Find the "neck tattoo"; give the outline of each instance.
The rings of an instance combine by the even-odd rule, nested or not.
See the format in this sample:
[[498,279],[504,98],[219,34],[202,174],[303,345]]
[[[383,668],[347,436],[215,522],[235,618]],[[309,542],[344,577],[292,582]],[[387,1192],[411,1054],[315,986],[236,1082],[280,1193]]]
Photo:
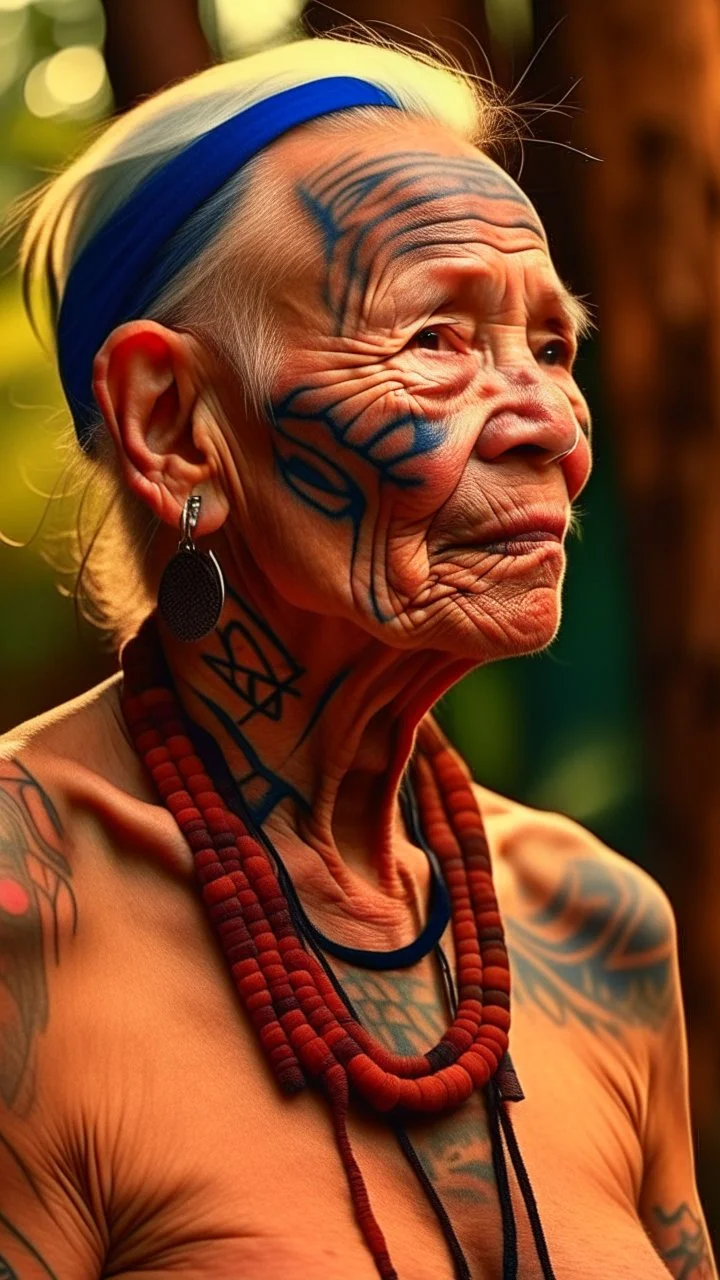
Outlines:
[[510,972],[484,825],[465,766],[429,717],[420,726],[411,772],[421,830],[435,854],[450,897],[453,938],[457,961],[457,1005],[454,1019],[438,1043],[421,1055],[405,1056],[390,1052],[359,1023],[302,930],[300,917],[281,887],[282,873],[271,842],[257,828],[236,794],[231,808],[225,779],[211,778],[212,761],[179,703],[152,616],[123,651],[123,712],[136,749],[192,851],[202,899],[226,960],[237,992],[281,1091],[290,1097],[313,1081],[327,1096],[357,1221],[383,1280],[397,1277],[349,1141],[345,1119],[353,1092],[380,1113],[438,1113],[461,1106],[472,1093],[489,1085],[498,1094],[522,1097],[507,1056],[510,1015]]

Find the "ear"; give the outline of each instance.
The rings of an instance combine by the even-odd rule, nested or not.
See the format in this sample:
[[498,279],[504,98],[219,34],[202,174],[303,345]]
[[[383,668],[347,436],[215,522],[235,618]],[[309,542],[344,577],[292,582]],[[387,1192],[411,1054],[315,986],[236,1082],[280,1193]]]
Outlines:
[[205,536],[219,529],[228,515],[228,501],[222,485],[218,454],[213,447],[213,432],[200,428],[200,419],[208,413],[199,396],[201,362],[197,358],[195,338],[142,318],[120,326],[111,333],[96,356],[93,369],[93,391],[116,448],[126,483],[163,521],[177,528],[185,499],[193,492],[200,492],[203,498],[197,532]]

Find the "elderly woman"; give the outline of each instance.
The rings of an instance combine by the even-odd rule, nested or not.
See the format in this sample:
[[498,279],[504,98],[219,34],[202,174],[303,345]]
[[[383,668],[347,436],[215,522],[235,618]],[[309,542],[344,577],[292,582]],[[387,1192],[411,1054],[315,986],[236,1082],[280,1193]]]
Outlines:
[[4,738],[0,776],[1,849],[0,1256],[5,1276],[83,1280],[103,1276],[367,1280],[374,1274],[408,1280],[714,1277],[692,1169],[683,1024],[671,910],[656,883],[566,817],[532,810],[476,785],[429,715],[434,702],[473,666],[547,647],[557,632],[570,512],[590,473],[589,413],[571,373],[583,311],[555,274],[541,222],[519,187],[484,153],[499,129],[498,111],[454,71],[385,48],[311,40],[201,73],[145,102],[113,125],[40,198],[23,250],[29,295],[47,283],[63,382],[88,471],[105,509],[83,567],[91,602],[124,642],[119,676]]

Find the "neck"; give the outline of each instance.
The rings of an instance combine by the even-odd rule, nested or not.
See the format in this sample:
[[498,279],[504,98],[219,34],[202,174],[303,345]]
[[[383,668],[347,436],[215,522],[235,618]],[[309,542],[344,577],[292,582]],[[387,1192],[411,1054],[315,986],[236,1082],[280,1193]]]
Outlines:
[[370,899],[376,912],[378,895],[392,903],[413,901],[417,887],[408,880],[407,841],[398,801],[398,789],[412,749],[417,725],[436,700],[470,666],[438,651],[408,652],[387,647],[349,621],[306,612],[278,598],[261,575],[247,573],[227,586],[227,598],[220,624],[205,640],[191,646],[178,643],[162,628],[163,647],[180,696],[189,715],[216,738],[249,811],[279,848],[299,889],[306,889],[314,903],[329,904],[359,919]]

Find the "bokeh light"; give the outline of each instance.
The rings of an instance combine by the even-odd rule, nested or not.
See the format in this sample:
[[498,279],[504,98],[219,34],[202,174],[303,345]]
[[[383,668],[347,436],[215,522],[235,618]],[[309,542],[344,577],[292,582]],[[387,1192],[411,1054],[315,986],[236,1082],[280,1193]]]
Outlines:
[[238,56],[259,47],[266,47],[277,41],[292,38],[292,30],[299,22],[302,0],[274,0],[273,4],[264,0],[243,0],[242,4],[235,0],[210,0],[204,6],[206,11],[211,10],[211,23],[217,34],[217,41],[225,57]]
[[42,118],[68,113],[75,115],[92,115],[105,110],[110,93],[104,59],[99,50],[91,45],[75,45],[62,49],[50,57],[43,59],[32,68],[25,81],[24,94],[26,105],[33,114]]

